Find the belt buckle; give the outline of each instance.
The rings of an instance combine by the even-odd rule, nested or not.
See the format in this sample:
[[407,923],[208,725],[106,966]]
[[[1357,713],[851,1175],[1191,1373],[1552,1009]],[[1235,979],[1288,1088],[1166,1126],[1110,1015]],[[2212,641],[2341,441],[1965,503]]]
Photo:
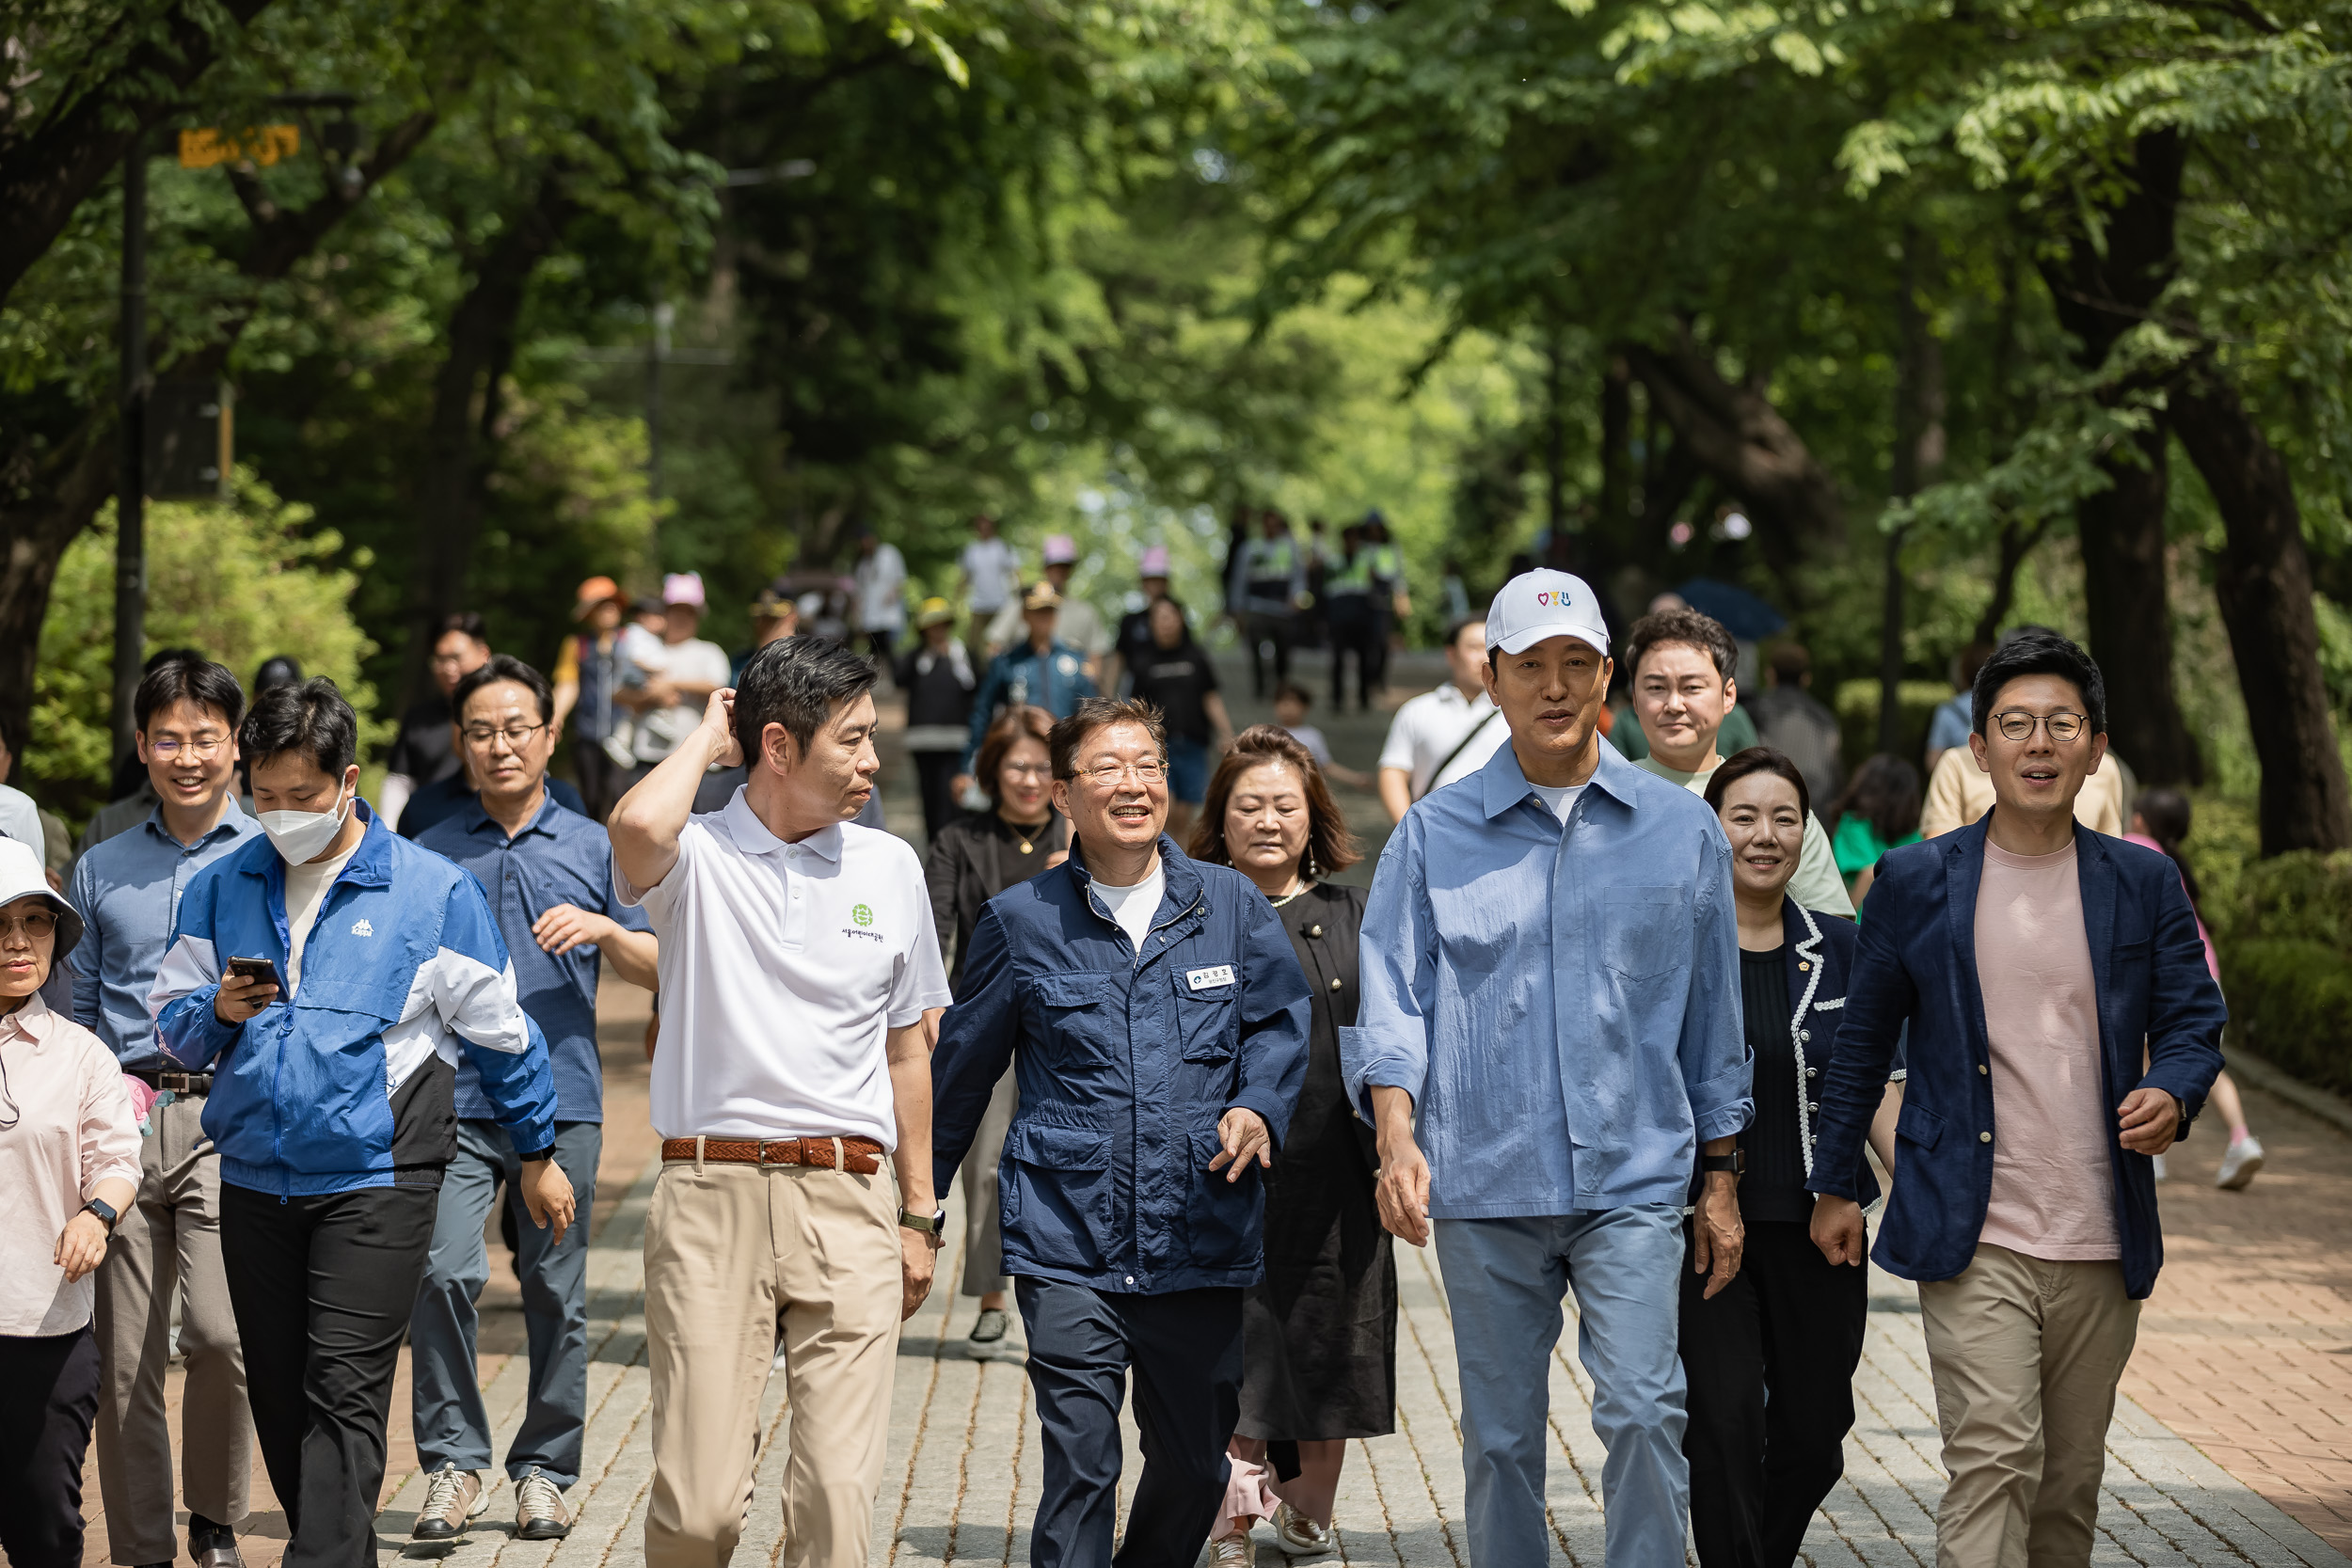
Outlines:
[[762,1140],[758,1145],[759,1163],[764,1165],[788,1165],[801,1164],[800,1140],[796,1139]]

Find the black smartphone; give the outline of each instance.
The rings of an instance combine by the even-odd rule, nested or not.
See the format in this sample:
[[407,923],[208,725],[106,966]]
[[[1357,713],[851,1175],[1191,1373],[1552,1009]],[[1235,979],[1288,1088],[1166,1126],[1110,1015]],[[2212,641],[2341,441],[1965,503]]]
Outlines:
[[264,958],[230,958],[227,963],[228,973],[245,977],[258,984],[276,987],[281,993],[285,988],[272,960]]

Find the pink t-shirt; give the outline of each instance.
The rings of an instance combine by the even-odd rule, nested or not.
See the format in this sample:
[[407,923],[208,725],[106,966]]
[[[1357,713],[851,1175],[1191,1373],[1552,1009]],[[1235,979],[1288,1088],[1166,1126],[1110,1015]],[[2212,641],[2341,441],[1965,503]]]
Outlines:
[[2075,847],[2044,856],[2015,855],[1987,841],[1973,930],[1989,1047],[1995,1132],[1990,1204],[1980,1241],[2052,1261],[2113,1259],[2121,1257],[2109,1147],[2118,1126],[2103,1085],[2094,979],[2083,914]]

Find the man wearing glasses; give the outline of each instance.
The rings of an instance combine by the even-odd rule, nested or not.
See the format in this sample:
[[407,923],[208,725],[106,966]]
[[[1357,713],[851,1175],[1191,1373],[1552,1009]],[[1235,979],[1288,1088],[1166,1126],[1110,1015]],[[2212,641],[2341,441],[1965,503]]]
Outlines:
[[232,1529],[246,1515],[251,1436],[243,1358],[220,1254],[220,1160],[199,1126],[213,1074],[183,1071],[164,1054],[148,1005],[183,894],[198,872],[262,832],[235,801],[236,733],[246,704],[238,680],[224,666],[185,656],[161,660],[144,675],[135,696],[135,744],[158,802],[140,825],[92,846],[75,866],[68,896],[84,924],[70,958],[74,1020],[100,1035],[128,1074],[159,1093],[146,1122],[137,1200],[121,1215],[98,1279],[96,1324],[104,1378],[96,1429],[100,1477],[113,1560],[122,1564],[167,1564],[176,1558],[172,1450],[165,1397],[174,1301],[183,1307],[179,1347],[186,1375],[182,1412],[182,1500],[190,1513],[188,1550],[198,1568],[232,1568],[240,1561]]
[[1863,1266],[1867,1236],[1851,1180],[1899,1033],[1909,1024],[1909,1085],[1897,1128],[1899,1172],[1875,1252],[1882,1267],[1916,1282],[1949,1480],[1938,1512],[1938,1565],[2089,1562],[2115,1392],[2162,1258],[2151,1161],[2185,1132],[2218,1071],[2225,1009],[2177,870],[2166,855],[2092,832],[2075,821],[2076,799],[2106,751],[2104,680],[2087,653],[2061,636],[2038,629],[2011,638],[1979,670],[1973,692],[1972,766],[1989,777],[1996,801],[1987,816],[1934,840],[1895,849],[1879,865],[1851,972],[1840,1035],[1824,1083],[1811,1174],[1813,1238],[1831,1262]]
[[[553,1149],[583,1214],[591,1212],[601,1141],[601,1080],[594,1010],[601,958],[626,981],[653,989],[659,947],[642,911],[617,900],[606,829],[551,799],[545,775],[556,744],[551,687],[537,670],[500,654],[459,681],[453,696],[463,763],[481,787],[470,802],[424,832],[417,842],[469,870],[484,886],[512,958],[521,1006],[546,1035],[556,1093]],[[413,1432],[429,1489],[413,1533],[421,1543],[456,1542],[489,1504],[490,1423],[477,1377],[475,1302],[488,1278],[484,1224],[501,1181],[521,1219],[517,1155],[469,1063],[460,1063],[455,1089],[456,1155],[444,1174],[428,1264],[412,1314]],[[516,1231],[531,1368],[528,1408],[505,1455],[520,1539],[552,1541],[567,1533],[571,1521],[561,1494],[579,1479],[586,1401],[585,1269],[590,1227],[582,1222],[560,1236],[524,1223]]]
[[1263,1169],[1276,1158],[1305,1077],[1310,993],[1285,930],[1264,896],[1237,871],[1191,861],[1163,831],[1169,806],[1165,735],[1155,707],[1089,697],[1050,732],[1054,804],[1073,825],[1068,861],[992,898],[977,923],[933,1062],[933,1186],[946,1194],[1009,1063],[1018,1075],[1018,1109],[1001,1162],[1003,1271],[1015,1278],[1043,1446],[1043,1477],[1030,1559],[1041,1568],[1110,1562],[1121,1453],[1119,1415],[1132,1373],[1144,1464],[1117,1561],[1128,1568],[1190,1568],[1219,1514],[1230,1475],[1225,1450],[1239,1418],[1244,1289],[1263,1277]]

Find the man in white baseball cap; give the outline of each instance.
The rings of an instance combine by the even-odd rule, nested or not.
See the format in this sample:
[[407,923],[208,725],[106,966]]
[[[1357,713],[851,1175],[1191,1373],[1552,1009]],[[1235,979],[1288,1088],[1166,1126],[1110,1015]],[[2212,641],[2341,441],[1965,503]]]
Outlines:
[[1686,1402],[1677,1328],[1692,1170],[1704,1168],[1692,1252],[1713,1295],[1737,1273],[1740,1246],[1735,1137],[1752,1117],[1751,1062],[1742,1029],[1729,846],[1704,800],[1633,766],[1602,741],[1597,726],[1612,668],[1607,623],[1588,584],[1549,569],[1512,578],[1486,615],[1485,684],[1510,734],[1477,773],[1432,792],[1407,811],[1383,852],[1360,928],[1359,1021],[1340,1036],[1349,1101],[1377,1131],[1378,1205],[1385,1227],[1416,1246],[1435,1240],[1455,1326],[1470,1554],[1479,1563],[1542,1562],[1551,1554],[1544,1477],[1549,1439],[1548,1362],[1562,1327],[1561,1299],[1575,1289],[1596,1430],[1610,1454],[1602,1476],[1609,1562],[1650,1567],[1682,1562],[1690,1473],[1681,1447]]

